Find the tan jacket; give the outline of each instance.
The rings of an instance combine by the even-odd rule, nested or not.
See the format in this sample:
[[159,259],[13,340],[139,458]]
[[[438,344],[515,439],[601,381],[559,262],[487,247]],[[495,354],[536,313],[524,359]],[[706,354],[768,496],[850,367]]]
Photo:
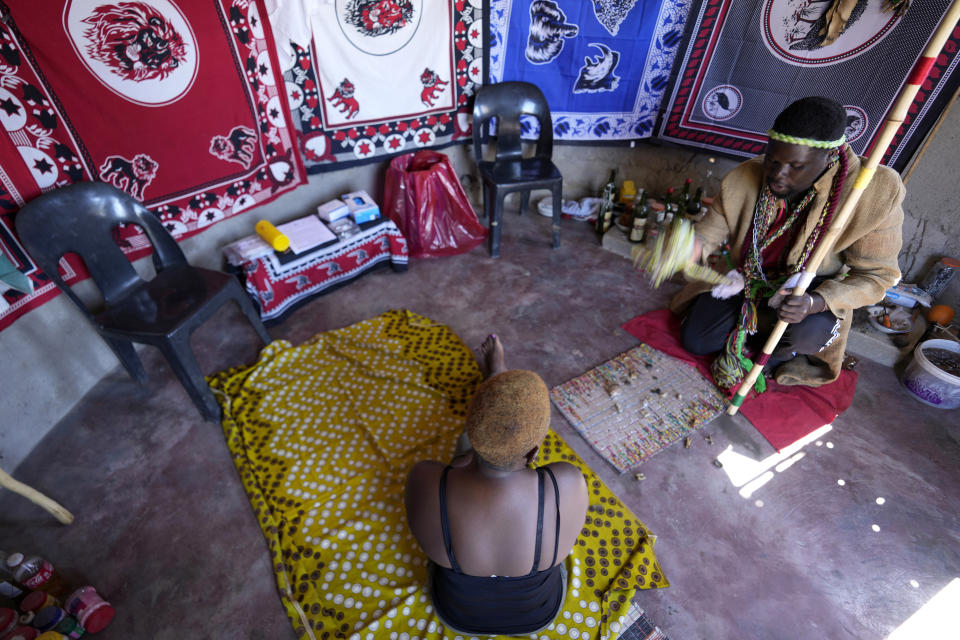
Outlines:
[[[902,204],[905,188],[897,172],[880,165],[838,237],[832,242],[828,253],[817,271],[818,276],[836,276],[820,284],[815,291],[823,297],[830,311],[842,320],[839,338],[818,355],[821,362],[797,357],[776,370],[776,380],[781,383],[816,386],[836,380],[840,372],[853,309],[876,303],[884,297],[885,291],[899,281],[898,255],[901,247]],[[730,241],[732,258],[738,267],[763,179],[762,156],[750,159],[732,170],[722,181],[720,192],[705,216],[696,226],[696,231],[704,245],[705,254],[716,249],[726,240]],[[796,265],[805,241],[813,229],[828,197],[834,174],[839,169],[837,165],[814,182],[816,193],[803,227],[787,256],[788,265]],[[695,296],[712,288],[703,282],[690,282],[674,296],[670,306],[674,312],[681,313]],[[837,211],[851,191],[862,161],[847,148],[849,168]]]

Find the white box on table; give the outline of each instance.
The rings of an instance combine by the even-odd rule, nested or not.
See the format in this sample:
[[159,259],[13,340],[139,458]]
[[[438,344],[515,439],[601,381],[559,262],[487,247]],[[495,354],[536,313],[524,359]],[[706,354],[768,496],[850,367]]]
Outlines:
[[350,215],[354,220],[358,224],[378,219],[380,215],[379,207],[365,191],[362,190],[342,195],[341,200],[346,204]]
[[332,200],[317,207],[317,215],[327,222],[333,222],[349,215],[350,211],[346,203],[341,200]]

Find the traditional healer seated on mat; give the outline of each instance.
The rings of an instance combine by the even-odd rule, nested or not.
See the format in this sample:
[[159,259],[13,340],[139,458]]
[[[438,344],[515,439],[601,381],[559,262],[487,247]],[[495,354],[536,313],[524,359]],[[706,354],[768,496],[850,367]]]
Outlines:
[[413,467],[407,481],[405,500],[409,526],[429,560],[430,592],[436,613],[448,628],[461,633],[489,635],[516,635],[532,633],[549,626],[562,607],[566,588],[564,562],[584,525],[588,499],[585,481],[578,469],[565,461],[529,469],[549,428],[550,404],[547,387],[538,375],[528,370],[506,370],[500,340],[491,334],[481,347],[481,357],[488,378],[479,385],[467,411],[466,428],[457,451],[464,450],[449,465],[427,460]]
[[800,296],[790,295],[815,249],[827,236],[833,217],[852,190],[863,161],[845,143],[846,112],[840,104],[823,97],[807,97],[792,103],[776,117],[765,154],[742,163],[723,178],[720,193],[703,219],[695,225],[696,239],[693,259],[702,259],[729,240],[733,285],[717,285],[712,291],[702,282],[690,282],[670,303],[676,314],[686,310],[682,336],[684,348],[697,355],[719,353],[712,366],[713,376],[720,387],[730,389],[745,376],[746,346],[758,354],[777,317],[790,324],[767,366],[779,383],[815,386],[836,380],[840,372],[853,309],[878,302],[900,278],[897,258],[901,246],[902,202],[906,191],[897,173],[880,165],[845,225],[834,238],[806,293]]

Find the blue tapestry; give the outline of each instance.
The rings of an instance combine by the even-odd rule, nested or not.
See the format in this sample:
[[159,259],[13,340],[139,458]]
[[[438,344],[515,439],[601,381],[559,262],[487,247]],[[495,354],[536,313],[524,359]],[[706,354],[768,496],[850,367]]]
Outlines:
[[619,140],[651,137],[689,9],[692,0],[491,0],[489,82],[512,80],[526,81],[540,86],[550,106],[556,140]]

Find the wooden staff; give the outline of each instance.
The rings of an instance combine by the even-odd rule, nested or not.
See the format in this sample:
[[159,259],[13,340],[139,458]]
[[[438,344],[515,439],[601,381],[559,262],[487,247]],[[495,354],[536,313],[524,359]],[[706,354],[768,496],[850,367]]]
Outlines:
[[[889,113],[873,148],[857,176],[852,190],[835,217],[824,238],[813,253],[799,282],[791,295],[800,296],[804,294],[831,246],[841,232],[873,176],[882,158],[899,128],[902,124],[916,95],[948,38],[960,19],[960,2],[954,0],[920,58],[916,62],[897,100]],[[767,340],[760,355],[740,385],[727,410],[728,415],[735,415],[766,364],[788,326],[787,322],[779,320]]]
[[0,486],[8,489],[25,497],[34,503],[44,508],[63,524],[71,524],[74,518],[72,514],[58,503],[40,492],[18,481],[1,469],[0,470]]

